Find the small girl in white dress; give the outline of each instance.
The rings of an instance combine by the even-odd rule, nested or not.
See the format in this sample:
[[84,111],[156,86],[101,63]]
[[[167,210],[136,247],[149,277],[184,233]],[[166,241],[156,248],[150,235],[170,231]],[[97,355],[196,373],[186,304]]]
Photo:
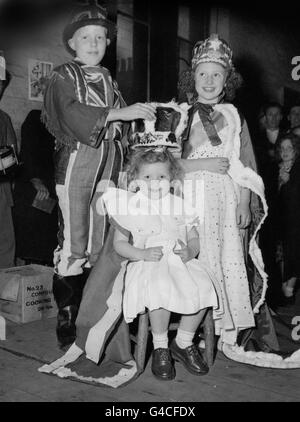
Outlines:
[[[178,163],[166,149],[142,148],[132,154],[127,171],[129,191],[111,188],[103,196],[107,210],[116,228],[114,239],[114,247],[117,253],[129,260],[126,271],[123,311],[126,322],[130,322],[141,312],[148,308],[152,331],[154,348],[152,363],[152,372],[158,379],[169,380],[176,376],[170,352],[173,358],[183,363],[187,370],[196,375],[202,375],[208,372],[208,368],[193,340],[196,331],[208,307],[218,308],[218,300],[214,287],[210,270],[195,259],[199,252],[199,237],[196,228],[199,223],[194,209],[183,199],[170,193],[170,188],[175,180],[180,180],[182,171]],[[171,311],[182,315],[176,337],[168,349],[168,328]]]

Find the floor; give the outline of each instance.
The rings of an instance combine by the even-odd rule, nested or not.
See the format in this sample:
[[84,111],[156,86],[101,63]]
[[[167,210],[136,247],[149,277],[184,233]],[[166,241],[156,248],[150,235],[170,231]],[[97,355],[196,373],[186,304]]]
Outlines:
[[[165,382],[156,380],[152,375],[149,360],[145,371],[136,381],[124,387],[117,389],[93,386],[76,381],[63,380],[53,376],[40,373],[36,370],[44,363],[51,361],[62,355],[56,344],[55,331],[55,318],[48,319],[20,325],[7,321],[7,339],[0,342],[0,402],[129,402],[226,402],[230,401],[239,402],[300,402],[300,369],[282,370],[260,368],[235,362],[228,359],[219,351],[215,363],[208,375],[201,377],[194,376],[185,371],[183,367],[177,364],[176,369],[177,373],[175,381]],[[281,309],[282,314],[288,315],[287,310]]]

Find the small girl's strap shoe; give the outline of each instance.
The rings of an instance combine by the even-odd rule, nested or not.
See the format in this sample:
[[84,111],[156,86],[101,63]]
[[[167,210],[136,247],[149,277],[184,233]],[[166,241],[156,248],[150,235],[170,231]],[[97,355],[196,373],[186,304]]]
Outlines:
[[198,347],[194,344],[183,349],[179,348],[177,344],[175,339],[171,342],[170,348],[171,352],[174,359],[182,363],[189,372],[195,375],[204,375],[208,373],[209,369],[207,365],[202,357]]
[[161,380],[171,380],[175,378],[175,370],[172,358],[170,352],[169,348],[158,348],[153,351],[152,356],[152,367],[151,367],[153,375],[157,378]]

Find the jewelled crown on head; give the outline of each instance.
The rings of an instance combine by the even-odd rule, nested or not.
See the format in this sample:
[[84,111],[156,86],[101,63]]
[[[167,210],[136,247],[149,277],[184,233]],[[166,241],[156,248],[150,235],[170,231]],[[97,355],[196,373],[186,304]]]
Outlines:
[[218,34],[211,34],[209,38],[208,38],[203,41],[198,41],[195,45],[193,50],[192,67],[194,70],[199,63],[212,62],[218,63],[227,68],[233,68],[232,57],[233,53],[227,42],[219,38]]

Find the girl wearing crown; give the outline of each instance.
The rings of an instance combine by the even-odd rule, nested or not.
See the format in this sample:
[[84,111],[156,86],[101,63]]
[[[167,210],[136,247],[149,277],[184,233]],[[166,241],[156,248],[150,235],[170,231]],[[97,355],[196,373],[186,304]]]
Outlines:
[[[254,155],[246,122],[242,122],[237,109],[231,104],[223,102],[225,86],[234,78],[234,67],[232,61],[232,52],[228,44],[213,34],[203,42],[198,42],[194,48],[192,63],[197,99],[189,111],[189,122],[183,141],[182,163],[186,172],[185,179],[194,181],[200,179],[204,181],[204,224],[198,227],[202,246],[198,258],[209,265],[218,281],[221,294],[220,300],[223,306],[222,312],[214,312],[216,334],[220,336],[223,343],[230,346],[235,346],[240,332],[255,325],[243,248],[242,236],[251,221],[250,202],[252,191],[261,198],[264,208],[265,218],[267,210],[262,179],[257,175]],[[255,241],[255,237],[263,219],[257,228],[250,242],[250,255],[264,283],[262,295],[254,310],[256,312],[264,299],[267,276],[264,271],[264,267],[260,251]],[[191,189],[184,194],[192,201],[197,192]]]
[[[179,182],[183,172],[178,162],[165,147],[145,147],[141,146],[132,153],[127,168],[127,181],[130,191],[112,188],[103,195],[104,202],[115,227],[114,248],[117,253],[129,260],[126,270],[123,300],[123,310],[124,318],[127,323],[132,322],[138,314],[148,309],[152,332],[154,350],[152,360],[152,371],[155,377],[161,380],[171,380],[176,376],[172,357],[182,363],[189,372],[195,375],[203,375],[208,372],[208,368],[193,340],[196,331],[208,307],[219,307],[210,269],[195,259],[199,252],[199,236],[196,228],[199,223],[196,212],[185,199],[170,192],[175,181]],[[182,315],[176,337],[169,346],[168,341],[168,329],[171,311]],[[132,236],[133,242],[129,241]]]

